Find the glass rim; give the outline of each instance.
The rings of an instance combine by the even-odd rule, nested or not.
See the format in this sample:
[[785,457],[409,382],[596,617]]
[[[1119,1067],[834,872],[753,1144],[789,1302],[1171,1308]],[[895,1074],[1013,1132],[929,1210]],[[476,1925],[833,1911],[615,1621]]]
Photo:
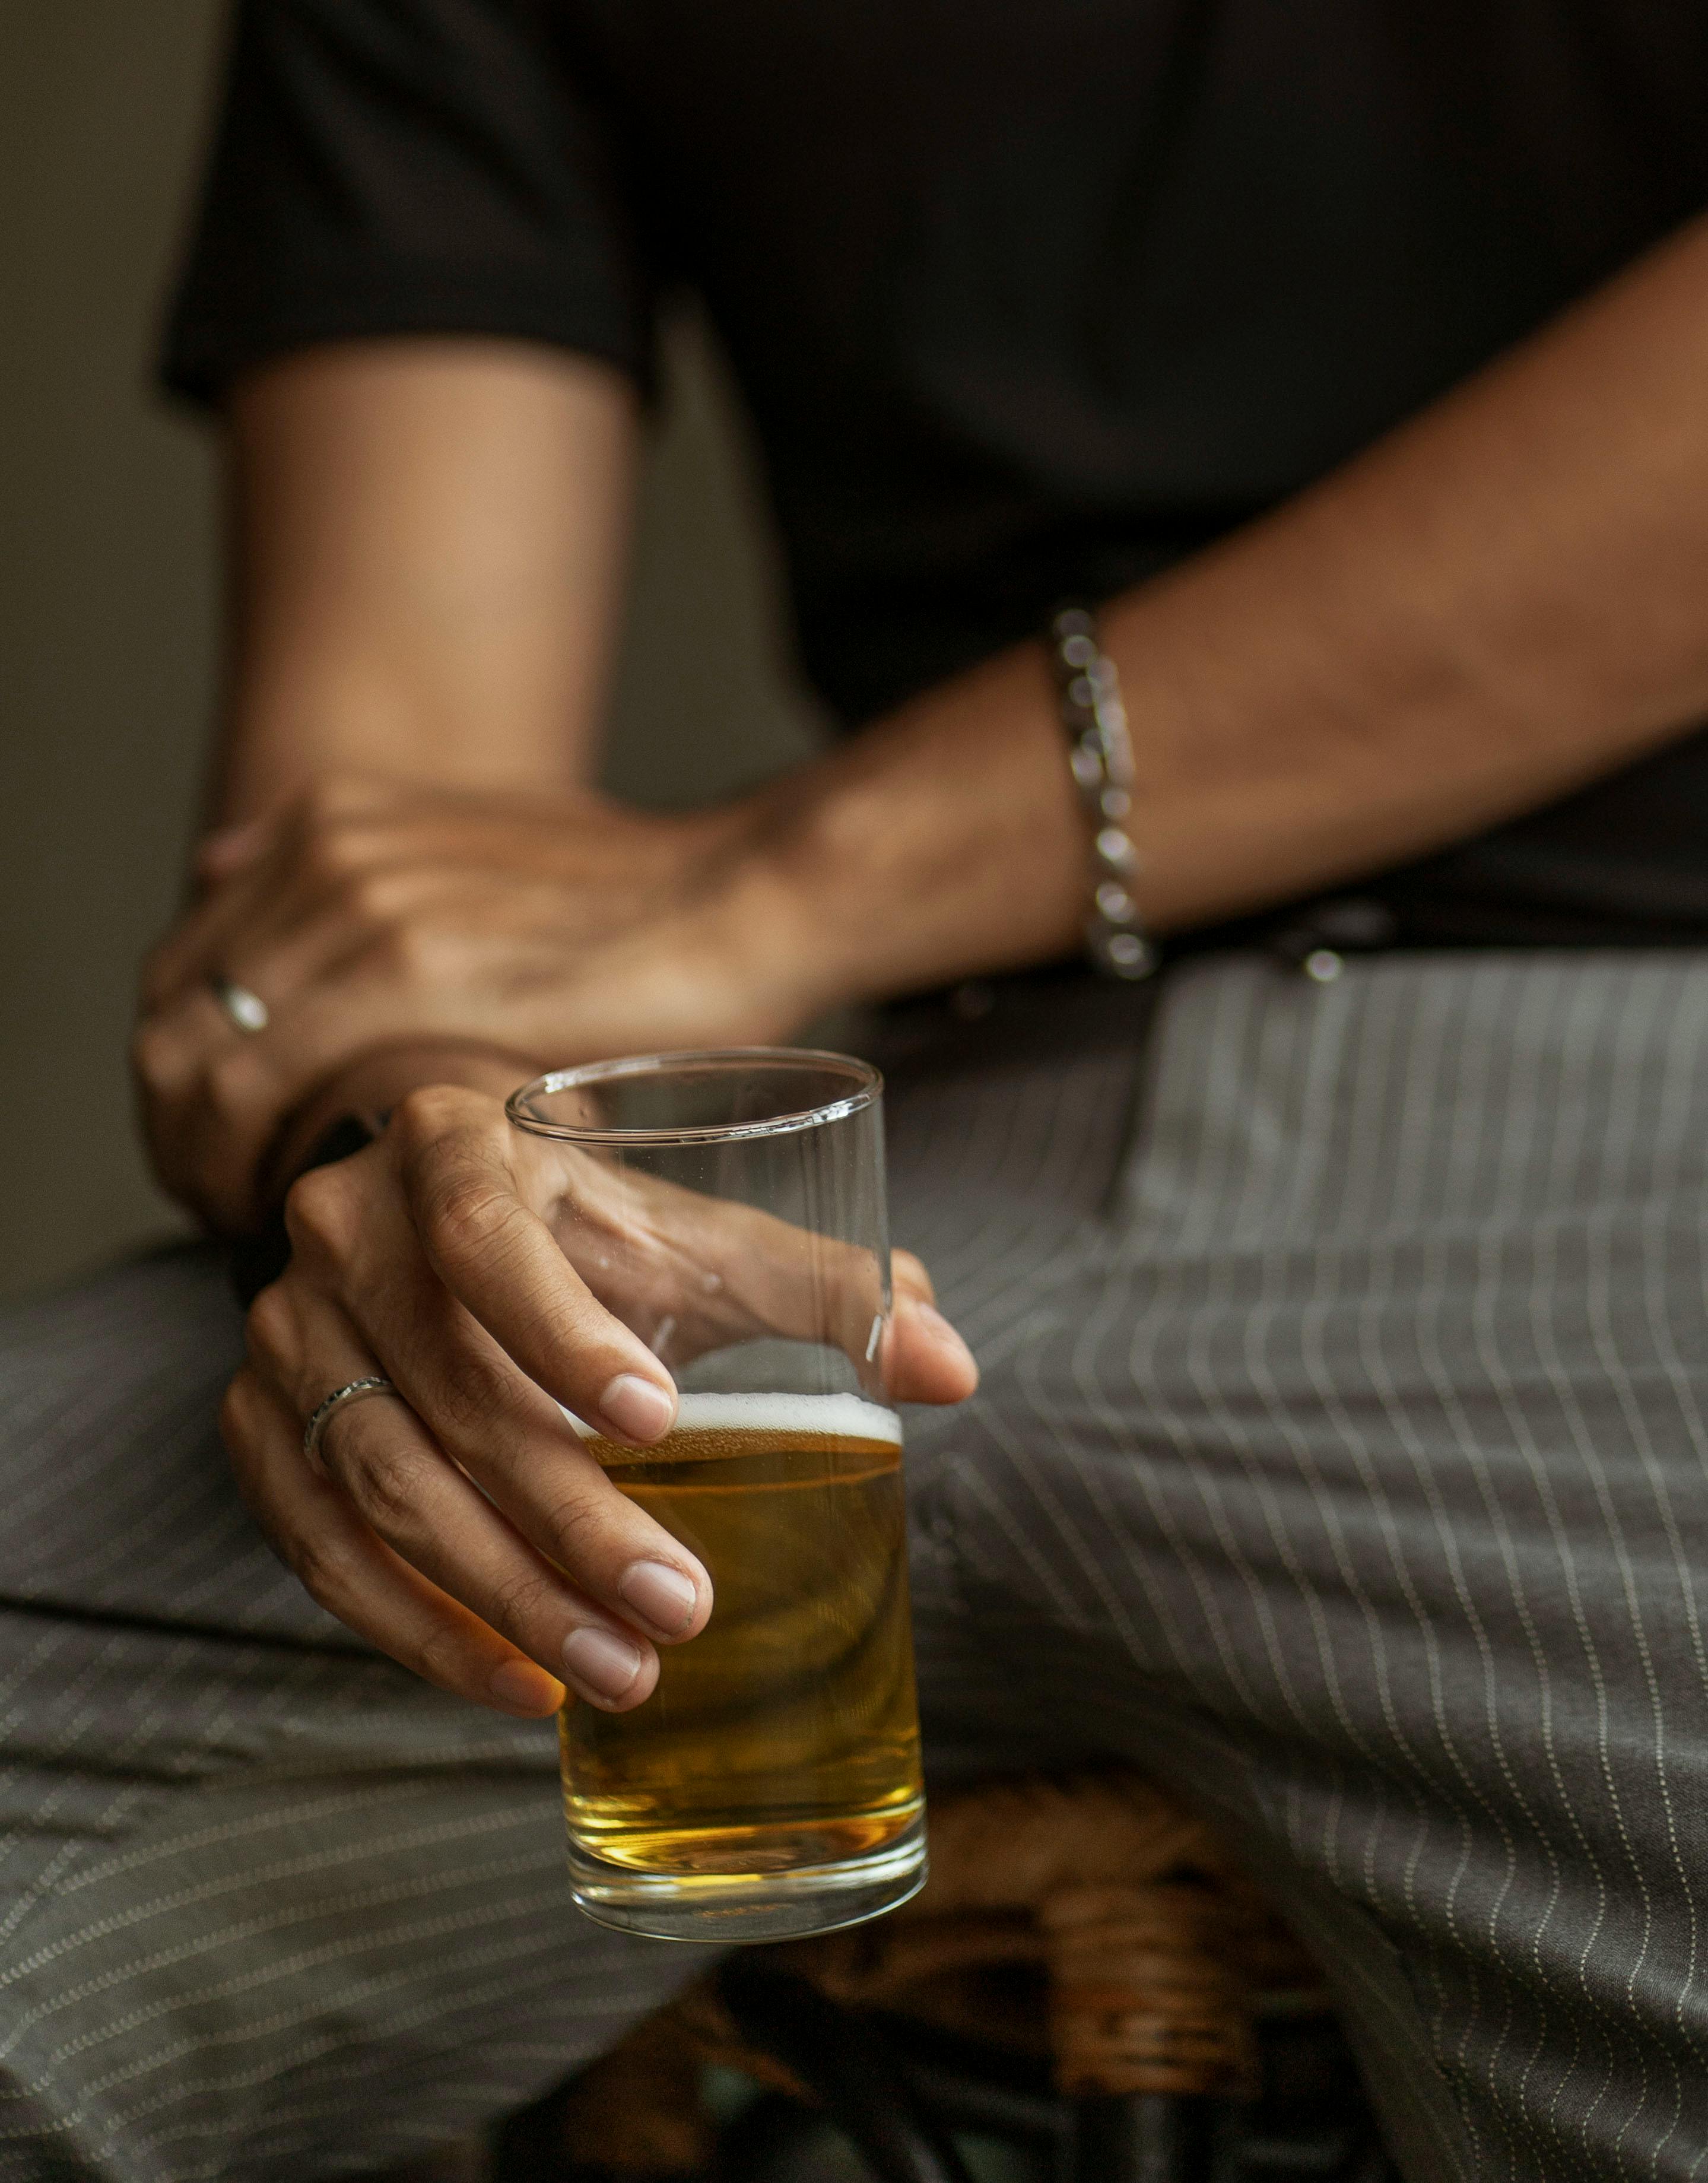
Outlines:
[[[663,1146],[740,1141],[798,1132],[845,1119],[873,1106],[883,1092],[884,1079],[877,1068],[857,1057],[829,1050],[779,1047],[758,1047],[680,1050],[593,1062],[543,1073],[519,1086],[505,1101],[505,1113],[512,1125],[536,1136],[586,1146]],[[693,1068],[733,1071],[741,1068],[834,1070],[850,1079],[851,1091],[833,1100],[741,1123],[636,1128],[557,1123],[529,1110],[526,1103],[533,1098],[627,1078],[662,1075]]]

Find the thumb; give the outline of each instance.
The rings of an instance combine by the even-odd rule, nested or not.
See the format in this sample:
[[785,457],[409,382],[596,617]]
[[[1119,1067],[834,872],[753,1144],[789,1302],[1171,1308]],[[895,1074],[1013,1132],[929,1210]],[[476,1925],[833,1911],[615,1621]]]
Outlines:
[[884,1380],[893,1400],[944,1406],[962,1401],[973,1392],[979,1379],[977,1364],[961,1336],[935,1308],[932,1285],[922,1263],[910,1253],[897,1251],[891,1258],[894,1303],[884,1356]]

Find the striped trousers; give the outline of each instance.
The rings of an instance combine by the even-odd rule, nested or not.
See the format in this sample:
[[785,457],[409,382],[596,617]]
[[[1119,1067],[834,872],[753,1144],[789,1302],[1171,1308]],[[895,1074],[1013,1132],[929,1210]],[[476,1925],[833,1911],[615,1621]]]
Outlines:
[[[890,1139],[897,1237],[923,1253],[984,1371],[972,1403],[909,1419],[916,1612],[929,1751],[938,1777],[1102,1759],[1134,1762],[1208,1810],[1322,1956],[1411,2183],[1596,2183],[1708,2175],[1708,957],[1681,953],[1392,956],[1318,988],[1251,957],[1205,957],[1171,975],[1144,1040],[1126,1000],[1076,988],[1007,997],[970,1027],[918,1026],[893,1080]],[[147,1260],[0,1321],[0,2178],[32,2183],[291,2183],[378,2169],[520,2103],[700,1969],[697,1952],[605,1934],[568,1904],[550,1732],[487,1716],[419,1686],[322,1615],[267,1556],[226,1480],[210,1421],[240,1331],[208,1254],[181,1250]]]

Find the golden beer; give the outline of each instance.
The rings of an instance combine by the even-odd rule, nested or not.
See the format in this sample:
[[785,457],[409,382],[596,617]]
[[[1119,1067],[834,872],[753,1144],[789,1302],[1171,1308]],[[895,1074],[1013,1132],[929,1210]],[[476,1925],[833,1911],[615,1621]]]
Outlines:
[[565,1808],[579,1881],[587,1863],[683,1884],[800,1871],[874,1858],[917,1836],[923,1803],[907,1583],[900,1431],[894,1413],[851,1396],[685,1395],[672,1434],[644,1451],[591,1436],[587,1444],[614,1482],[700,1558],[712,1577],[716,1600],[707,1626],[684,1646],[662,1647],[659,1684],[642,1707],[618,1715],[573,1703],[559,1715]]

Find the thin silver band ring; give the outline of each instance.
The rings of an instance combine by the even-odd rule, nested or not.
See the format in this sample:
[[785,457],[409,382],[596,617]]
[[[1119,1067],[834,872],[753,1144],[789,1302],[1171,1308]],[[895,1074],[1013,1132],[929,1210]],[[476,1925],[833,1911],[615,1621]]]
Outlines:
[[248,988],[224,977],[214,977],[208,981],[215,1001],[235,1027],[245,1035],[254,1036],[264,1030],[270,1022],[270,1010],[261,997]]
[[319,1449],[333,1413],[343,1404],[379,1395],[398,1396],[392,1381],[380,1375],[361,1376],[334,1390],[324,1397],[310,1415],[304,1429],[302,1445],[304,1457],[313,1464],[318,1461]]

